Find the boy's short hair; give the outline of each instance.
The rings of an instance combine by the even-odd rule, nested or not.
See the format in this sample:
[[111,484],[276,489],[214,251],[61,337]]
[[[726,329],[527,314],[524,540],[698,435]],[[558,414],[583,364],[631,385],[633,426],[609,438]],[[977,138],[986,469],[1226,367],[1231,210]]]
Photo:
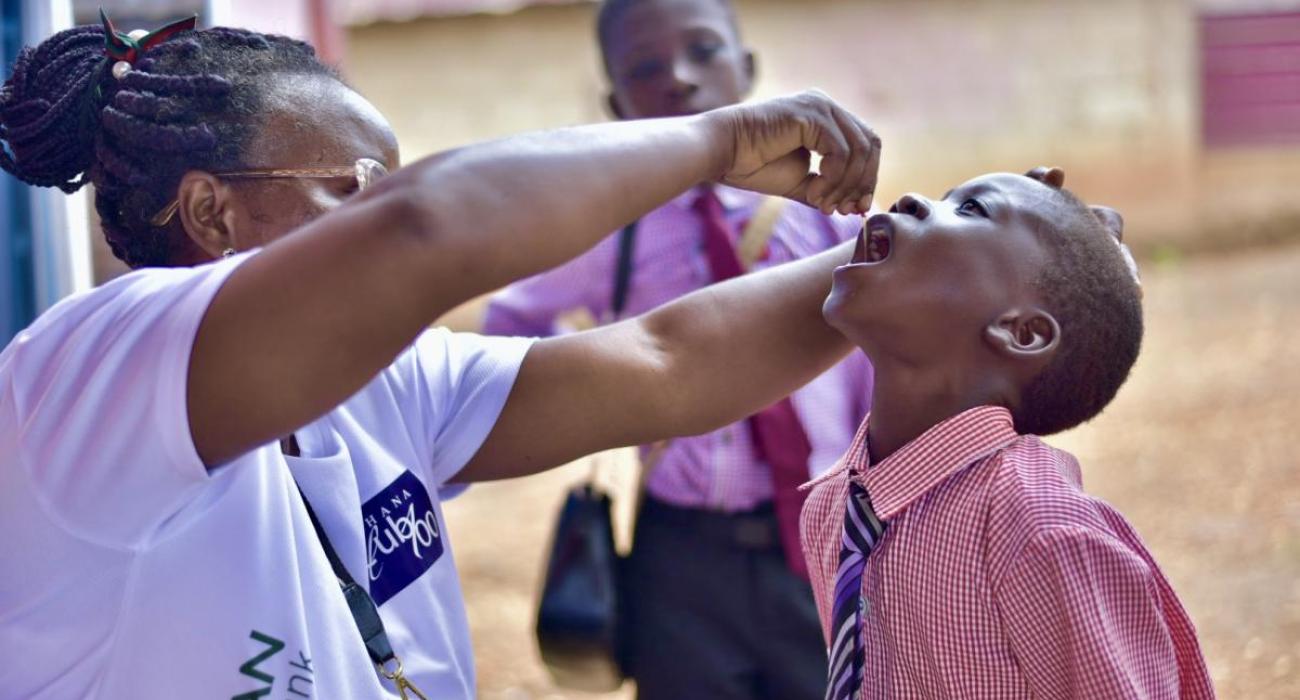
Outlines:
[[[603,57],[608,51],[608,43],[616,23],[625,12],[637,3],[654,0],[602,0],[597,17],[597,38]],[[713,2],[725,9],[734,29],[738,33],[738,28],[735,18],[735,12],[731,0],[699,0],[706,2]],[[606,58],[605,63],[608,69],[608,62]]]
[[1012,413],[1018,432],[1048,435],[1072,428],[1096,416],[1110,403],[1128,376],[1138,355],[1144,328],[1140,285],[1114,236],[1085,204],[1066,189],[1054,189],[1057,211],[1050,221],[1044,220],[1038,231],[1051,257],[1035,283],[1049,312],[1055,317],[1062,331],[1057,356],[1023,389],[1019,406]]

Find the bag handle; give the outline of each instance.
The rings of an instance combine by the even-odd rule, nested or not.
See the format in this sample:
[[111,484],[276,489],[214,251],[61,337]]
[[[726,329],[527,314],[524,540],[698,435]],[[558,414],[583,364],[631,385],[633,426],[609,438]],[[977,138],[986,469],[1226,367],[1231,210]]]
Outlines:
[[613,320],[618,320],[625,308],[630,287],[631,276],[633,272],[636,235],[639,221],[633,221],[620,231],[620,236],[616,270],[611,303],[611,315]]
[[749,271],[766,250],[775,229],[776,224],[789,201],[783,198],[767,196],[760,204],[746,226],[737,247],[737,255],[744,270]]

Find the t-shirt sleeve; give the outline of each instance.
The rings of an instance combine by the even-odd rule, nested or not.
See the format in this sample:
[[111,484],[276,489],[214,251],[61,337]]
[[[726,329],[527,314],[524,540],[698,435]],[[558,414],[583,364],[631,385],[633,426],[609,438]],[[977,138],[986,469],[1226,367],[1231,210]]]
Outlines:
[[137,272],[54,308],[16,339],[12,351],[12,387],[21,430],[18,442],[22,464],[51,517],[77,536],[106,545],[130,547],[145,538],[195,494],[207,478],[207,470],[195,450],[189,428],[186,393],[191,348],[200,322],[221,284],[248,254],[201,267]]
[[440,488],[455,476],[480,448],[497,420],[508,398],[524,358],[533,341],[523,338],[488,337],[469,333],[451,333],[443,328],[424,332],[397,364],[398,371],[412,373],[403,384],[409,387],[400,400],[407,404],[401,412],[417,442],[416,449],[423,453],[422,463],[427,466],[429,482]]
[[1107,534],[1079,527],[1053,527],[1027,543],[1000,583],[996,600],[1014,653],[1037,698],[1179,698],[1179,674],[1175,646],[1163,613],[1155,572],[1141,557]]

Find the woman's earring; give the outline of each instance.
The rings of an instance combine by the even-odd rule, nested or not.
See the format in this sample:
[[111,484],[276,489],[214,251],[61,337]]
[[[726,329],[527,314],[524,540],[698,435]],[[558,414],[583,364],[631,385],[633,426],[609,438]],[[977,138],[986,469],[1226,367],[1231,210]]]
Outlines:
[[232,257],[236,252],[234,248],[228,247],[222,251],[222,258],[228,258]]

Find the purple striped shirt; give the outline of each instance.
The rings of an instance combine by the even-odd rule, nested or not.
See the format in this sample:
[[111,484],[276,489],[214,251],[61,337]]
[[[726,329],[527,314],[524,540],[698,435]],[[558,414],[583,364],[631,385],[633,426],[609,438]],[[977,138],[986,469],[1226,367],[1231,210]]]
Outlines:
[[[745,421],[704,435],[675,439],[657,453],[656,466],[646,485],[650,493],[660,500],[680,506],[732,512],[747,510],[773,498],[770,468],[756,456]],[[483,326],[487,334],[544,336],[566,331],[566,320],[575,312],[603,321],[609,321],[620,236],[611,235],[586,254],[558,268],[517,283],[493,296]],[[692,206],[699,190],[691,190],[642,218],[638,227],[632,277],[623,316],[637,315],[711,283],[709,267],[702,250],[703,226]],[[856,353],[793,394],[792,402],[811,443],[810,478],[830,469],[847,449],[869,405],[873,373],[864,354]],[[782,210],[766,252],[754,266],[754,270],[816,254],[858,233],[860,217],[826,216],[809,207],[791,203]],[[763,198],[757,194],[720,186],[716,189],[737,238]],[[642,455],[656,451],[653,446],[643,446]]]

